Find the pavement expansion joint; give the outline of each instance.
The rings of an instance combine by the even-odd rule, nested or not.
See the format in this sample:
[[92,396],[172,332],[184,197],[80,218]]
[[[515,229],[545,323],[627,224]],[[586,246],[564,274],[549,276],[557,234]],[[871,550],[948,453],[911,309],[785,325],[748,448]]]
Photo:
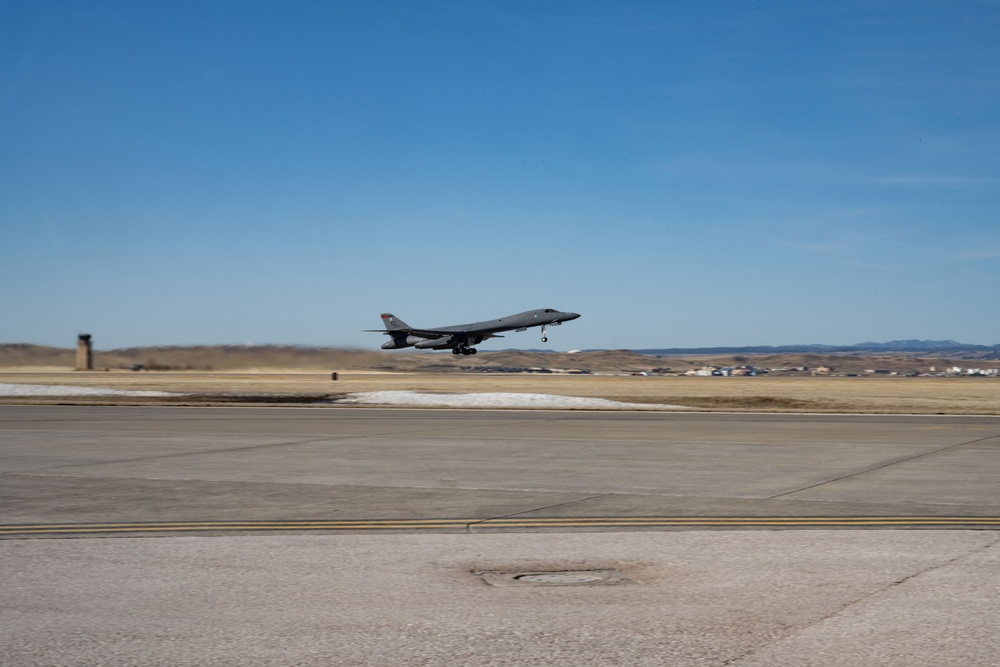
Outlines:
[[587,531],[681,530],[794,529],[866,528],[871,529],[967,529],[1000,530],[1000,516],[789,516],[666,516],[620,517],[550,517],[479,519],[465,518],[297,520],[139,522],[19,524],[0,525],[0,539],[25,539],[35,537],[92,537],[116,535],[127,537],[151,536],[169,534],[201,534],[281,532],[506,532]]

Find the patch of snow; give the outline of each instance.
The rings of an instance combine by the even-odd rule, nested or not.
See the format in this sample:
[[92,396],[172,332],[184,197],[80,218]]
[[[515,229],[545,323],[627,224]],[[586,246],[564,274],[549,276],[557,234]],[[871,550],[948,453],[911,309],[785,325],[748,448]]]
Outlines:
[[122,396],[140,396],[161,397],[174,395],[166,392],[125,390],[71,386],[9,384],[0,382],[0,395],[7,396],[101,396],[105,395]]
[[683,406],[661,404],[627,403],[603,399],[528,393],[438,394],[407,391],[377,391],[353,393],[337,403],[410,406],[506,408],[593,409],[676,409],[683,410],[690,409]]

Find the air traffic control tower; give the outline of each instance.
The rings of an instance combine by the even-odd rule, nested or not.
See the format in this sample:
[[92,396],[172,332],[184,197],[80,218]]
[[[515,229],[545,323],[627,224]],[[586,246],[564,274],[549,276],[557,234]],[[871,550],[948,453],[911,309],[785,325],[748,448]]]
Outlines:
[[84,334],[80,333],[78,337],[78,341],[76,357],[76,370],[93,370],[93,357],[91,341],[91,334]]

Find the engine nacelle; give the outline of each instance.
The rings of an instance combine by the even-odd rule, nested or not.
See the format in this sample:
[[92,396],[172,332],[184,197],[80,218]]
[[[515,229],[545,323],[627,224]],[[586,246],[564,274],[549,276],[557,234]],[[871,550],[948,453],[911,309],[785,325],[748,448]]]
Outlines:
[[392,339],[381,346],[382,349],[398,349],[415,346],[421,342],[425,342],[426,339],[414,336],[401,336]]
[[413,346],[419,349],[448,349],[455,346],[451,339],[452,338],[446,336],[441,338],[433,339],[420,339],[420,341]]

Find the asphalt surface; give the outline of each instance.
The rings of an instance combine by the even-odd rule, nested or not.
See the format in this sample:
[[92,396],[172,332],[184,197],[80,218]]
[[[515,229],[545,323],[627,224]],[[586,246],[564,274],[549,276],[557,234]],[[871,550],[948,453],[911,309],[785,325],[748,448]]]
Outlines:
[[[227,409],[0,406],[0,574],[5,585],[0,608],[0,665],[737,665],[1000,665],[1000,418],[348,409]],[[612,569],[628,582],[611,585],[598,574]]]

